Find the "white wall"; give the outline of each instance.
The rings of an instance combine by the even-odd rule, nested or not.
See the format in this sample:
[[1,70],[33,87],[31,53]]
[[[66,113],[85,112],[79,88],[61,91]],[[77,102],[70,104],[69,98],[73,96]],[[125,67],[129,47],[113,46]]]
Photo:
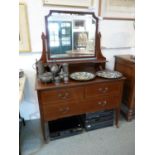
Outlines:
[[27,79],[26,80],[25,87],[24,98],[22,103],[20,107],[20,111],[22,116],[26,119],[38,118],[39,116],[38,104],[37,97],[35,89],[35,75],[36,71],[33,68],[34,62],[35,64],[36,59],[39,59],[41,54],[37,53],[38,52],[35,52],[31,53],[21,53],[19,56],[19,68],[24,70],[25,74]]
[[[46,7],[42,5],[42,0],[21,0],[21,2],[26,2],[27,6],[28,15],[30,32],[30,36],[32,51],[29,53],[20,53],[19,56],[19,69],[23,69],[27,77],[26,85],[25,89],[25,93],[23,101],[20,107],[20,111],[22,116],[27,120],[32,119],[39,118],[39,111],[37,97],[35,89],[35,71],[32,67],[36,60],[40,58],[42,49],[41,34],[43,32],[45,32],[44,16],[48,14],[49,10],[53,9],[53,7]],[[114,63],[114,55],[125,54],[134,54],[134,48],[120,48],[122,49],[117,48],[119,49],[104,49],[102,52],[109,62],[106,64],[106,68],[113,69]],[[100,32],[101,30],[102,37],[102,41],[101,43],[103,47],[104,45],[104,32],[110,31],[114,31],[116,26],[118,26],[118,21],[112,21],[110,22],[112,26],[109,27],[104,25],[110,21],[101,21],[99,27]],[[96,9],[98,0],[95,0],[96,2],[94,6],[95,8],[95,12],[99,11]],[[122,31],[127,28],[126,26],[122,26]],[[59,9],[63,9],[61,8],[56,8]],[[122,41],[120,38],[120,42]]]

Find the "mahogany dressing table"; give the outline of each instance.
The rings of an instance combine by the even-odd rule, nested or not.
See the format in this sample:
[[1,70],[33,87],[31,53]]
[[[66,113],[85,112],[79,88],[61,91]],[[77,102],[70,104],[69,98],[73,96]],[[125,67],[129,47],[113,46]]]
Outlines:
[[[68,63],[69,74],[79,71],[85,71],[90,72],[95,74],[97,71],[105,69],[106,58],[102,55],[100,47],[100,39],[101,35],[98,32],[98,18],[91,12],[58,11],[50,11],[50,13],[45,17],[46,31],[46,35],[42,32],[42,37],[43,49],[41,58],[39,61],[43,63],[46,67],[47,65],[55,63],[59,64]],[[117,79],[107,79],[96,77],[92,80],[88,81],[77,81],[70,79],[67,84],[62,81],[58,84],[53,83],[55,82],[48,83],[44,83],[39,80],[38,75],[38,68],[36,67],[37,74],[36,77],[36,85],[35,87],[37,92],[39,104],[42,130],[45,141],[48,142],[50,138],[49,133],[48,122],[54,120],[67,117],[103,110],[115,109],[115,123],[118,128],[119,124],[120,106],[122,96],[123,86],[125,78],[124,77]],[[60,28],[62,33],[61,35],[59,30],[59,37],[65,37],[60,39],[59,39],[61,47],[60,46],[59,50],[63,49],[70,51],[69,46],[63,46],[64,43],[68,44],[70,40],[72,45],[71,49],[77,51],[81,50],[81,51],[85,50],[85,52],[90,51],[91,54],[83,55],[77,53],[74,55],[67,55],[67,52],[62,51],[63,54],[57,54],[58,50],[55,45],[52,48],[53,43],[52,36],[49,36],[54,32],[50,28],[56,29],[58,26],[60,31]],[[88,41],[95,45],[93,48],[89,46],[90,49],[87,47],[78,48],[81,46],[77,46],[78,50],[73,44],[78,40],[74,40],[74,31],[75,31],[77,36],[78,29],[77,27],[74,29],[75,26],[79,26],[79,33],[86,31],[88,35]],[[72,34],[72,38],[70,38],[64,33]],[[68,30],[71,24],[72,29]],[[79,24],[74,25],[76,20],[77,23]],[[62,41],[66,39],[66,43]],[[66,17],[66,24],[64,22]],[[92,55],[92,51],[95,53]],[[85,24],[83,25],[82,20]],[[46,69],[49,70],[48,66]],[[63,27],[64,25],[64,29],[61,29]],[[93,24],[92,26],[89,24]]]

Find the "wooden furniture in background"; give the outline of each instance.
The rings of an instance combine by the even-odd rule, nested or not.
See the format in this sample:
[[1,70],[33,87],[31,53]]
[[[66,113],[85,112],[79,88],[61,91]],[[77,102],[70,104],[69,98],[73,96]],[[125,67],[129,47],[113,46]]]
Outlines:
[[119,56],[115,56],[115,70],[119,71],[127,78],[124,85],[124,89],[122,103],[121,110],[124,115],[125,115],[127,120],[130,121],[133,119],[135,111],[135,60],[133,55],[117,55]]

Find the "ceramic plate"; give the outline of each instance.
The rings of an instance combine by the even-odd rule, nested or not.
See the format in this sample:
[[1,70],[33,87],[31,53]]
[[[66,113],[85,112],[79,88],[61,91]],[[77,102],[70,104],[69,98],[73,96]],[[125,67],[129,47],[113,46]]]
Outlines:
[[84,81],[91,80],[95,78],[95,75],[91,73],[87,72],[74,72],[76,73],[72,73],[70,76],[70,78],[76,80],[80,81]]
[[112,71],[107,70],[103,71],[98,71],[96,74],[97,76],[105,78],[112,79],[119,78],[123,76],[122,73],[121,73],[117,71]]

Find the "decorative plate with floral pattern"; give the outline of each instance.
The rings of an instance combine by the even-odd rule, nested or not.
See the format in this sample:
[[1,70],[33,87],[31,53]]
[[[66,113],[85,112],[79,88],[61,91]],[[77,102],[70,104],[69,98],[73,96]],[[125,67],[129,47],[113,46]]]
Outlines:
[[70,78],[74,80],[82,81],[86,81],[91,80],[95,78],[95,75],[93,73],[87,72],[75,72],[71,74],[70,73]]
[[112,79],[119,78],[123,76],[122,73],[121,73],[117,71],[103,70],[105,71],[98,71],[96,74],[97,76],[105,78]]

